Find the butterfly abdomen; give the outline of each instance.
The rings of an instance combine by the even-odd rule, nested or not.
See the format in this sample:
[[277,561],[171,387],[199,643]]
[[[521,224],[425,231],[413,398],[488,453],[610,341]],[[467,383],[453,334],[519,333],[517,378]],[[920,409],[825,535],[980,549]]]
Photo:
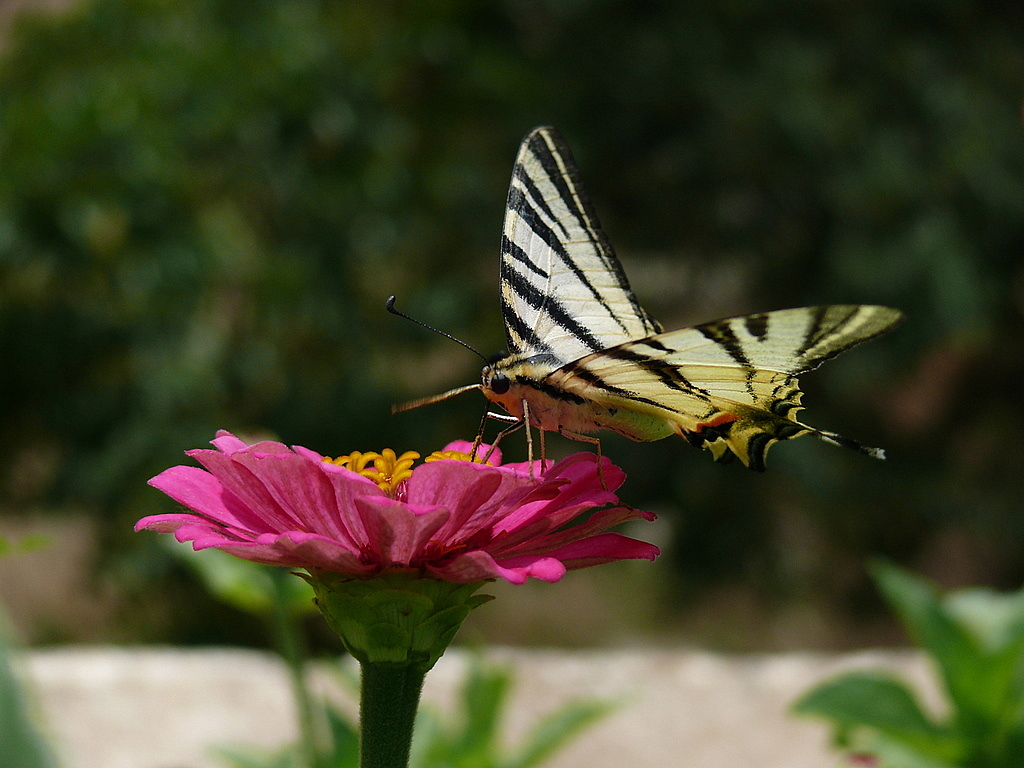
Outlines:
[[607,429],[637,441],[649,441],[662,439],[678,432],[674,425],[661,414],[649,412],[612,401],[603,402],[601,392],[571,391],[554,384],[530,363],[519,363],[500,372],[509,381],[507,390],[502,385],[496,388],[492,385],[494,373],[489,376],[486,368],[482,389],[487,398],[500,406],[514,417],[523,418],[528,409],[531,425],[542,430],[571,435],[585,435]]

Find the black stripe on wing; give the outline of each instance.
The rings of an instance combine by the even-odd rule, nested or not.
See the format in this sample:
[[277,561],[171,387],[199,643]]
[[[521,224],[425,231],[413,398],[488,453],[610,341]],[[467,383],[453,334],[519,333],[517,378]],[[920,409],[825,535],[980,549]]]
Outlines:
[[[540,190],[522,165],[516,165],[513,174],[513,183],[510,187],[506,208],[517,210],[519,205],[525,204],[525,197],[531,197],[546,216],[557,224],[564,237],[568,237],[568,230],[561,221],[557,219]],[[516,188],[515,181],[517,181],[522,185],[523,189]]]
[[[553,322],[594,352],[602,350],[602,345],[589,330],[570,315],[562,304],[550,295],[543,293],[519,272],[509,269],[504,277],[505,283],[511,291],[529,306],[548,315]],[[505,318],[508,325],[511,314],[513,322],[520,321],[512,308],[505,306]],[[536,338],[536,331],[532,329],[524,340],[528,337]]]
[[[639,338],[656,332],[660,329],[645,313],[630,290],[627,278],[606,237],[579,180],[571,152],[553,128],[539,128],[530,134],[521,147],[506,205],[506,231],[503,240],[502,278],[523,266],[538,276],[555,268],[554,264],[531,262],[531,259],[556,261],[572,276],[549,291],[575,312],[579,309],[574,303],[593,301],[603,309],[602,315],[627,338]],[[542,337],[549,331],[543,317],[530,318]],[[597,333],[602,339],[602,346],[611,346],[620,339],[608,339],[609,328]],[[534,237],[544,245],[536,254],[529,245]],[[560,205],[551,207],[556,199]]]
[[[732,321],[723,321],[696,326],[696,330],[724,350],[737,365],[745,371],[746,387],[749,395],[753,398],[754,394],[752,383],[753,378],[756,374],[756,370],[744,350],[742,343],[731,326]],[[759,330],[762,338],[767,334],[767,321],[765,317],[763,329],[760,323],[755,322],[754,327]]]
[[[625,322],[610,306],[607,299],[593,284],[587,275],[572,257],[563,240],[544,219],[527,196],[513,187],[509,195],[509,208],[518,216],[521,223],[527,226],[568,269],[589,294],[591,298],[602,306],[606,313],[625,333],[629,333],[630,329]],[[532,263],[527,253],[505,234],[502,243],[517,248],[516,253],[504,249],[502,254],[522,263],[530,262],[532,271],[539,275],[546,275],[543,266]],[[508,280],[515,271],[507,261],[503,261],[503,278]],[[595,253],[600,251],[593,242]],[[537,306],[539,310],[544,311],[545,307]],[[563,328],[568,329],[564,324],[559,323]],[[600,345],[592,349],[599,349]]]
[[[707,401],[709,393],[704,389],[693,384],[682,373],[679,366],[660,357],[636,351],[637,345],[643,345],[657,351],[668,352],[667,348],[656,340],[650,339],[631,343],[606,350],[601,355],[602,360],[608,359],[615,360],[634,366],[656,378],[659,382],[669,388]],[[587,364],[594,364],[590,358],[564,366],[561,370],[567,374],[578,375],[596,386],[621,394],[625,393],[633,399],[638,399],[635,394],[612,386],[587,369]]]
[[[824,340],[842,329],[858,311],[858,306],[844,307],[845,311],[841,317],[829,324],[826,324],[826,318],[830,315],[836,315],[836,308],[829,306],[810,307],[813,321],[809,327],[805,339],[796,352],[800,358]],[[838,354],[845,348],[838,348],[832,355]]]
[[767,313],[758,313],[743,317],[742,321],[747,332],[759,342],[764,341],[767,336],[769,319]]
[[517,312],[507,302],[506,298],[502,295],[501,302],[502,310],[506,328],[506,337],[510,353],[523,349],[528,349],[541,353],[551,353],[550,347],[537,336],[535,329],[529,326]]
[[[808,326],[807,335],[795,354],[801,363],[801,368],[793,373],[802,373],[815,369],[824,362],[861,343],[876,337],[901,323],[904,317],[901,312],[886,307],[870,305],[827,305],[806,309],[811,313],[812,321]],[[849,328],[858,320],[860,327]]]
[[534,274],[543,279],[547,280],[550,276],[548,272],[542,269],[534,262],[530,259],[520,246],[508,239],[507,235],[502,234],[502,254],[513,259]]
[[[653,399],[641,396],[633,391],[609,384],[596,374],[585,368],[569,366],[559,369],[558,373],[566,372],[594,387],[600,389],[609,394],[674,413],[682,413],[664,403]],[[550,387],[561,391],[565,391],[560,387]]]
[[622,266],[601,226],[595,210],[581,182],[573,154],[557,130],[550,128],[537,129],[529,146],[551,179],[567,209],[571,211],[583,229],[588,232],[596,253],[607,272],[615,278],[615,283],[628,299],[636,317],[640,318],[648,334],[660,331],[658,324],[649,318],[634,296]]

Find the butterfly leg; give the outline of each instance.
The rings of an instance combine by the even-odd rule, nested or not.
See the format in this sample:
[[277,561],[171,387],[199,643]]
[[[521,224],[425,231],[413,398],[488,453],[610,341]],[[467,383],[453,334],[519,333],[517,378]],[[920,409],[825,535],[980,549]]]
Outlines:
[[525,422],[521,419],[509,415],[486,411],[482,419],[479,430],[471,452],[471,457],[475,462],[477,453],[481,445],[485,426],[488,418],[503,423],[508,424],[508,426],[500,430],[493,441],[488,451],[481,460],[486,463],[502,439],[507,435],[523,427]]
[[477,454],[482,442],[484,432],[488,418],[493,415],[497,417],[497,414],[492,414],[488,411],[485,411],[478,428],[478,431],[474,440],[470,454],[470,460],[475,462]]
[[[530,476],[533,480],[533,463],[534,455],[532,433],[530,422],[530,414],[528,401],[522,400],[523,414],[523,422],[526,426],[528,458],[530,469]],[[538,432],[540,447],[540,462],[542,475],[546,470],[546,443],[545,432],[543,428],[538,427]]]
[[526,430],[526,439],[528,452],[529,474],[531,480],[533,480],[533,450],[532,431],[530,426],[529,403],[524,399],[522,402],[523,412],[522,420]]
[[546,461],[546,445],[545,430],[539,428],[539,435],[541,460],[541,472],[543,473],[547,470]]

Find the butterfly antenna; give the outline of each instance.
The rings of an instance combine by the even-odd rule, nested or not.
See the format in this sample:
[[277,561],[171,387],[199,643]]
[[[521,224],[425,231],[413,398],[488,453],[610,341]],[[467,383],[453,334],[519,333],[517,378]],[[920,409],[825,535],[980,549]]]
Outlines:
[[456,388],[437,395],[418,399],[400,404],[392,406],[392,413],[395,414],[405,412],[413,409],[443,401],[467,391],[477,389],[481,389],[483,385],[479,384],[468,385]]
[[397,298],[393,295],[386,300],[386,309],[390,313],[408,320],[424,328],[436,333],[461,345],[474,353],[486,362],[489,362],[487,357],[467,343],[457,338],[450,334],[440,330],[395,309],[394,304]]

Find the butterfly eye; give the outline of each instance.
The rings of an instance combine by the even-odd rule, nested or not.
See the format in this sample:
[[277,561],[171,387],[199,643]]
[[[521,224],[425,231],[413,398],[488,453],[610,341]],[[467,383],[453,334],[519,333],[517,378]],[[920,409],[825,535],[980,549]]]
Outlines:
[[498,373],[493,376],[490,382],[490,389],[496,394],[501,395],[507,393],[511,386],[511,382],[507,375],[503,373]]

